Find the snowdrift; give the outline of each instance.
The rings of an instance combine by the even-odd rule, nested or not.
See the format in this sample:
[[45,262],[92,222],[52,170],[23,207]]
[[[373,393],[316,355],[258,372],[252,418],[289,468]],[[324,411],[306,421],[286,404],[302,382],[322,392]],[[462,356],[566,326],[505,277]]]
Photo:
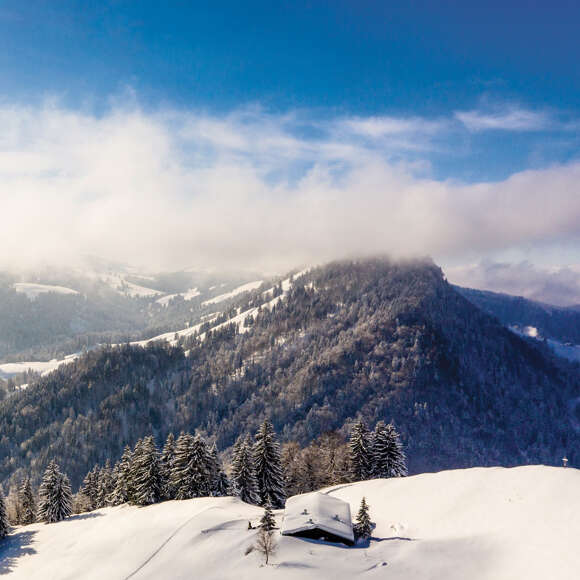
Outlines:
[[[341,486],[322,491],[350,503],[352,513],[356,513],[362,496],[366,496],[376,528],[369,546],[347,547],[277,534],[278,550],[266,568],[259,553],[248,550],[255,540],[257,530],[248,530],[248,519],[256,524],[263,510],[231,498],[209,498],[160,504],[145,508],[126,506],[103,509],[52,525],[37,524],[18,528],[0,546],[0,573],[15,579],[185,579],[222,580],[233,579],[347,579],[360,578],[472,580],[514,580],[522,577],[528,580],[573,580],[580,569],[580,470],[529,466],[516,468],[479,468],[420,475],[402,479],[376,480]],[[276,512],[280,524],[283,510]]]

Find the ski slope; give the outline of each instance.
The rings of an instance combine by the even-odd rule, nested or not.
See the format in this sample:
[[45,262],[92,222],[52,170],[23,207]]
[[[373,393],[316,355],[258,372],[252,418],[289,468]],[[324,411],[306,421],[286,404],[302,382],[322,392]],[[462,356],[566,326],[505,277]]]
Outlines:
[[[248,519],[256,524],[263,510],[231,498],[209,498],[168,502],[144,508],[125,506],[103,509],[52,525],[37,524],[18,528],[0,545],[0,572],[9,578],[33,580],[98,579],[169,579],[238,580],[271,579],[337,580],[368,579],[411,580],[572,580],[579,577],[580,555],[577,544],[580,537],[580,470],[535,466],[512,468],[478,468],[426,474],[401,479],[377,480],[334,487],[324,492],[349,502],[354,516],[364,494],[376,526],[371,544],[352,547],[277,535],[278,549],[269,566],[263,566],[261,554],[248,551],[256,539],[256,530],[248,530]],[[275,513],[281,524],[282,510]]]

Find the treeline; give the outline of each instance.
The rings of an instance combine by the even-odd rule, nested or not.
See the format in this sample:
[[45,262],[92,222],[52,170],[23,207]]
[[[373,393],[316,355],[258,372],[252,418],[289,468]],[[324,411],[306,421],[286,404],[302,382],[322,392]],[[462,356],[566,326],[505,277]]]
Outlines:
[[[253,438],[249,435],[240,436],[234,446],[227,476],[214,443],[211,447],[200,434],[181,433],[177,440],[171,432],[160,451],[152,435],[138,441],[133,450],[126,446],[121,458],[113,464],[108,460],[102,465],[95,465],[86,475],[78,492],[73,495],[69,480],[55,461],[51,461],[45,472],[36,499],[29,477],[24,480],[15,497],[10,497],[8,514],[4,501],[0,497],[0,533],[7,533],[10,523],[26,525],[38,521],[49,523],[60,521],[74,514],[126,503],[145,506],[168,500],[184,500],[199,497],[235,496],[248,503],[275,509],[284,507],[286,496],[316,490],[323,486],[373,477],[398,477],[406,475],[406,462],[397,431],[393,426],[378,422],[372,434],[361,420],[354,425],[349,442],[345,442],[337,433],[326,434],[302,450],[294,443],[285,445],[282,452],[272,423],[265,419]],[[361,477],[360,465],[365,465],[364,477]]]
[[187,337],[184,349],[160,343],[145,347],[127,346],[94,350],[0,402],[0,481],[9,488],[28,476],[38,486],[44,468],[54,456],[76,488],[95,463],[104,466],[107,458],[119,458],[127,444],[133,449],[137,440],[151,433],[157,442],[164,442],[169,432],[194,431],[216,442],[219,449],[230,449],[241,434],[256,431],[266,416],[271,420],[283,443],[295,441],[303,449],[323,434],[335,431],[346,438],[355,418],[362,417],[371,425],[383,419],[400,426],[411,473],[482,465],[555,464],[565,455],[577,465],[580,434],[572,427],[570,403],[580,395],[580,375],[536,346],[525,342],[455,292],[435,266],[418,262],[395,264],[382,259],[333,264],[318,268],[301,277],[277,304],[259,308],[265,298],[260,292],[239,299],[239,310],[256,307],[251,325],[243,329],[232,323],[200,336]]

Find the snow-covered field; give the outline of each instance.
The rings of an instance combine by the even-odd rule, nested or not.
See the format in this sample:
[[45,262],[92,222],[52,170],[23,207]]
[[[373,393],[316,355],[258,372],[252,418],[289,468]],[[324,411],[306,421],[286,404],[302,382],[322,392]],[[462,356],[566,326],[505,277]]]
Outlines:
[[[160,504],[145,508],[125,506],[103,509],[56,524],[19,527],[0,546],[0,573],[15,579],[198,579],[202,580],[301,579],[484,580],[575,580],[580,569],[580,470],[527,465],[514,469],[479,468],[420,475],[402,479],[378,480],[335,487],[327,492],[349,502],[354,516],[363,495],[367,498],[376,528],[370,546],[348,547],[277,535],[278,550],[267,567],[262,564],[262,557],[254,551],[247,553],[257,534],[248,528],[248,519],[256,523],[262,511],[232,498],[209,498]],[[282,511],[276,515],[281,523]]]
[[34,300],[38,295],[46,293],[53,293],[67,295],[75,295],[79,293],[76,290],[61,286],[32,283],[15,283],[13,286],[16,292],[25,294],[30,300]]
[[254,290],[260,287],[263,281],[259,279],[258,281],[250,282],[240,286],[229,292],[214,297],[202,302],[202,305],[216,304],[224,301],[234,297],[240,294]]
[[42,374],[48,374],[60,366],[74,361],[80,354],[76,353],[67,356],[63,359],[53,359],[49,361],[34,361],[0,364],[0,378],[9,378],[16,375],[30,371],[36,372]]

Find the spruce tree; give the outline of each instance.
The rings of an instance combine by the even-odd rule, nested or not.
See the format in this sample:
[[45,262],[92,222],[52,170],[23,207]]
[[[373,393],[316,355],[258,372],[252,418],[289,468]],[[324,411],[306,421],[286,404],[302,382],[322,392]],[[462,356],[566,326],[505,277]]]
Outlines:
[[130,448],[127,445],[119,462],[116,467],[116,472],[115,483],[110,501],[112,505],[120,505],[129,501],[132,453]]
[[170,500],[175,498],[175,491],[171,482],[171,475],[173,468],[176,447],[175,440],[173,433],[169,433],[162,451],[161,458],[161,469],[163,484],[164,498]]
[[97,487],[97,507],[100,508],[111,505],[111,495],[114,490],[113,474],[108,458],[104,467],[99,472]]
[[271,504],[268,502],[265,506],[264,513],[261,518],[260,523],[261,528],[267,531],[272,531],[276,526],[276,522],[272,510]]
[[392,424],[385,425],[384,421],[379,421],[376,426],[373,435],[373,476],[379,478],[401,477],[407,475],[406,457],[399,439],[399,435]]
[[29,476],[23,482],[18,492],[19,516],[19,524],[26,525],[36,522],[36,507],[34,495]]
[[258,487],[254,467],[252,454],[251,441],[249,435],[244,438],[239,437],[234,446],[231,479],[232,493],[237,496],[246,503],[255,504],[259,503]]
[[282,508],[285,502],[284,475],[281,462],[280,449],[272,423],[266,419],[259,428],[255,438],[256,440],[253,451],[254,466],[258,488],[260,503],[264,507],[269,500],[274,508]]
[[56,461],[52,460],[45,471],[39,491],[38,519],[47,523],[52,523],[60,521],[70,516],[72,512],[72,494],[68,478],[65,474],[61,473],[58,465]]
[[10,527],[9,525],[5,501],[3,493],[0,487],[0,539],[4,538],[8,535]]
[[227,496],[230,484],[219,459],[217,447],[216,447],[215,442],[209,450],[209,459],[211,488],[211,495],[215,497]]
[[175,491],[175,498],[182,500],[209,495],[211,487],[209,451],[203,439],[198,434],[195,438],[189,434],[182,433],[177,440],[175,455],[170,481]]
[[368,429],[363,421],[360,420],[354,424],[352,429],[349,444],[349,453],[351,476],[355,482],[367,479],[371,477],[372,471],[371,440]]
[[356,523],[354,527],[357,538],[365,540],[371,538],[372,528],[372,524],[370,518],[369,512],[369,508],[365,497],[363,497],[360,506],[356,519]]
[[81,489],[82,495],[86,498],[87,506],[90,512],[91,511],[98,508],[99,474],[100,470],[98,465],[95,465],[87,474],[84,479]]
[[143,506],[153,504],[159,502],[163,497],[162,483],[160,469],[159,453],[156,445],[153,436],[147,436],[142,442],[136,450],[134,454],[130,472],[132,489],[130,501],[138,505]]

